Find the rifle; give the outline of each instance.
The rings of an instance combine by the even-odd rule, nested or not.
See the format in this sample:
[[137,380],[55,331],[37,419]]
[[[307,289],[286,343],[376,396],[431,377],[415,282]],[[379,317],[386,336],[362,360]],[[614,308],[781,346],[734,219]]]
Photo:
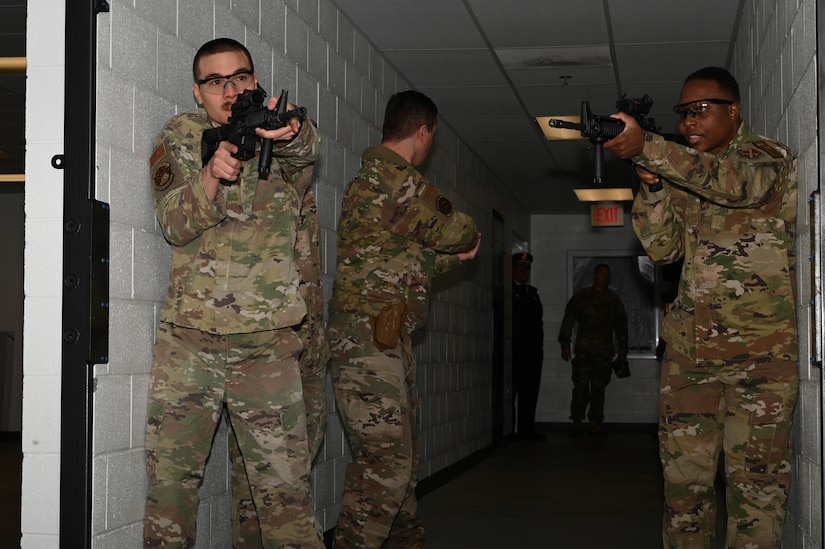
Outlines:
[[[580,124],[557,119],[550,119],[548,123],[552,127],[556,128],[578,130],[583,137],[587,137],[594,145],[595,167],[594,183],[598,185],[602,183],[603,143],[619,135],[624,130],[625,122],[608,116],[592,115],[588,101],[582,101]],[[652,98],[645,94],[642,98],[629,99],[625,94],[616,101],[617,110],[633,116],[643,130],[659,134],[672,141],[680,142],[680,137],[670,134],[662,134],[661,127],[656,126],[654,119],[647,116],[653,103]]]
[[[269,130],[285,127],[291,118],[306,116],[306,108],[300,107],[286,111],[288,91],[282,90],[277,106],[273,111],[263,106],[267,93],[260,86],[255,89],[244,90],[232,106],[232,113],[227,124],[203,130],[201,150],[203,167],[207,164],[217,150],[221,141],[228,141],[237,146],[238,150],[233,156],[243,161],[253,158],[259,138],[254,128]],[[269,178],[273,143],[272,139],[262,139],[259,163],[259,178],[265,180]],[[231,185],[235,183],[221,179],[221,185]]]

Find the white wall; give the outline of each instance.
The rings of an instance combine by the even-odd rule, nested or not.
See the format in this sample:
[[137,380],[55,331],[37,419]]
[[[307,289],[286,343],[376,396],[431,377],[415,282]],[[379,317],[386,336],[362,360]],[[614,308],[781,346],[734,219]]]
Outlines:
[[26,155],[24,282],[24,334],[23,427],[22,435],[23,469],[21,526],[23,547],[58,547],[59,500],[56,496],[59,487],[60,455],[61,292],[62,254],[62,173],[50,166],[50,158],[63,152],[63,118],[64,7],[49,0],[28,0],[27,44]]
[[[95,197],[111,205],[111,321],[108,364],[96,366],[92,531],[94,547],[140,547],[145,483],[143,440],[146,400],[157,315],[166,288],[170,251],[154,220],[147,165],[154,136],[172,114],[195,107],[191,92],[191,61],[198,46],[217,36],[230,36],[243,42],[251,51],[263,86],[271,93],[288,88],[291,101],[306,107],[317,123],[324,141],[314,180],[322,226],[324,283],[329,296],[335,265],[335,229],[345,184],[358,168],[362,149],[379,141],[384,105],[392,93],[409,87],[328,0],[136,1],[110,3],[111,12],[98,15],[97,124]],[[62,176],[47,161],[62,150],[63,12],[47,0],[30,0],[28,18],[29,88],[26,216],[26,332],[23,439],[24,459],[23,512],[23,547],[57,547],[59,543],[57,486],[60,469],[59,442],[61,257]],[[491,440],[490,377],[490,254],[483,248],[477,260],[434,285],[433,312],[426,331],[415,336],[421,383],[422,476],[428,476],[486,446]],[[443,123],[425,174],[451,198],[457,208],[473,214],[483,233],[489,233],[493,206],[505,217],[508,235],[514,222],[522,230],[530,224],[526,213]],[[198,547],[227,546],[229,502],[225,434],[220,431],[200,495]],[[322,452],[313,470],[316,509],[323,526],[329,530],[337,517],[343,471],[349,459],[347,446],[333,409]]]
[[[569,410],[573,387],[570,363],[562,360],[557,339],[566,303],[571,296],[568,286],[568,251],[626,252],[630,255],[645,255],[631,227],[629,215],[625,214],[623,227],[591,227],[588,211],[580,215],[532,215],[532,240],[530,250],[534,257],[530,283],[537,287],[542,301],[545,339],[542,379],[536,417],[538,422],[555,423],[569,423]],[[613,378],[606,391],[605,404],[605,423],[652,424],[658,422],[657,410],[659,365],[654,359],[631,359],[631,377],[623,379]]]

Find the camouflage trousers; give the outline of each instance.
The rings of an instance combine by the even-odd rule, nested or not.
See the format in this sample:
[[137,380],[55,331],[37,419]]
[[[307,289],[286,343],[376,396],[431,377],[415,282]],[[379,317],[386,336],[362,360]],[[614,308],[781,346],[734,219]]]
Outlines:
[[264,547],[323,548],[320,527],[315,518],[309,483],[309,454],[303,398],[297,358],[302,348],[300,340],[291,329],[245,334],[219,336],[163,323],[158,330],[147,414],[146,452],[149,487],[145,508],[144,546],[194,547],[200,485],[218,421],[225,405],[238,442],[261,525],[260,529]]
[[373,327],[369,317],[331,312],[328,326],[331,352],[331,368],[338,410],[352,450],[353,460],[346,468],[341,508],[335,535],[335,549],[402,549],[423,542],[424,531],[417,521],[417,503],[415,492],[418,480],[419,453],[416,411],[418,400],[415,378],[415,365],[408,335],[404,332],[396,348],[382,351],[373,344]]
[[603,423],[604,416],[605,391],[612,378],[611,357],[598,357],[578,355],[571,360],[572,372],[571,378],[574,385],[571,402],[570,417],[575,422],[581,422],[587,416],[589,423],[596,425]]
[[797,364],[785,361],[744,362],[739,364],[699,363],[673,351],[669,348],[662,368],[660,399],[660,454],[664,471],[665,509],[663,523],[664,548],[715,548],[716,518],[716,496],[714,482],[720,452],[724,452],[725,496],[727,511],[726,548],[764,549],[780,548],[791,474],[789,445],[792,417],[798,394]]
[[[237,439],[232,430],[230,430],[228,444],[231,467],[232,493],[233,497],[232,528],[233,547],[240,549],[254,549],[263,548],[257,514]],[[327,361],[307,361],[303,353],[300,362],[301,377],[311,460],[315,458],[323,441],[327,415],[325,397]]]

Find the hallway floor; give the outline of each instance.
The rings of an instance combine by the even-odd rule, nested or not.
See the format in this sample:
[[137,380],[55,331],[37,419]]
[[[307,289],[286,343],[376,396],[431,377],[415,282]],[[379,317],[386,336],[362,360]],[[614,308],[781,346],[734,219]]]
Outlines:
[[[516,440],[504,444],[471,468],[436,486],[419,499],[419,516],[427,531],[427,549],[657,549],[661,546],[661,470],[653,431],[611,432],[604,439],[586,435],[571,441],[565,431],[553,431],[542,441]],[[5,519],[0,522],[0,547],[18,547],[20,536],[20,439],[0,441],[0,464],[4,472],[0,485],[0,511]]]
[[604,438],[588,436],[573,440],[568,438],[566,431],[554,431],[543,441],[517,440],[504,445],[477,465],[422,497],[419,503],[419,516],[427,532],[426,549],[554,549],[652,549],[661,547],[662,482],[656,442],[653,432],[613,432]]

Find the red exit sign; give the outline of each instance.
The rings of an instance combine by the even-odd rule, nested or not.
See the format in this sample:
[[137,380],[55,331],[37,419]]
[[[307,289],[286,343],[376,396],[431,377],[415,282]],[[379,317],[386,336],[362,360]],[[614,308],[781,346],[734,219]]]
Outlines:
[[591,226],[624,226],[624,209],[622,204],[618,202],[600,202],[591,205]]

